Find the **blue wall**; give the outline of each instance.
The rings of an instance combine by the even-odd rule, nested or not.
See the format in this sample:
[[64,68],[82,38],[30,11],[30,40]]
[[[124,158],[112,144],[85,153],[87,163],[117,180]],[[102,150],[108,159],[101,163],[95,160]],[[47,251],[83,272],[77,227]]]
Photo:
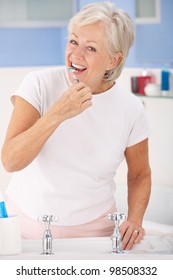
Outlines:
[[[32,66],[47,65],[53,65],[64,64],[64,57],[67,33],[66,26],[62,28],[0,28],[0,67]],[[136,42],[130,52],[128,60],[126,65],[131,67],[140,66],[156,66],[160,67],[160,63],[169,61],[173,61],[173,38],[171,29],[173,25],[173,0],[161,0],[161,24],[156,24],[138,25],[136,29],[137,34],[136,38]],[[129,13],[132,18],[134,18],[135,9],[134,0],[112,0],[112,2],[116,4],[117,7],[124,9]],[[95,2],[97,0],[77,0],[79,8],[89,3]]]
[[141,64],[155,65],[156,67],[166,62],[173,62],[173,30],[172,32],[173,24],[173,0],[161,0],[161,24],[156,24],[138,25],[136,30],[137,34],[136,39],[136,63],[140,65]]
[[0,66],[21,66],[44,65],[64,64],[63,46],[64,40],[63,36],[64,30],[61,28],[37,28],[33,29],[27,28],[18,28],[11,29],[0,29]]

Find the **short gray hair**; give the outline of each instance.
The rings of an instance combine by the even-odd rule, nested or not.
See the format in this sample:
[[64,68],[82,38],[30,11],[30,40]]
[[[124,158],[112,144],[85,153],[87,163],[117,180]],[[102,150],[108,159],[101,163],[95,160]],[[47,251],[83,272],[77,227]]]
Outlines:
[[126,61],[129,51],[129,50],[132,45],[134,41],[135,33],[135,28],[132,20],[128,14],[124,11],[115,7],[114,4],[108,1],[103,2],[98,2],[90,4],[85,6],[75,15],[70,19],[68,26],[68,30],[71,34],[72,29],[75,25],[79,26],[83,26],[100,22],[104,24],[107,38],[108,52],[111,57],[115,57],[116,53],[122,53],[122,58],[118,64],[114,69],[106,71],[104,78],[104,80],[109,81],[113,81],[117,79],[121,73]]

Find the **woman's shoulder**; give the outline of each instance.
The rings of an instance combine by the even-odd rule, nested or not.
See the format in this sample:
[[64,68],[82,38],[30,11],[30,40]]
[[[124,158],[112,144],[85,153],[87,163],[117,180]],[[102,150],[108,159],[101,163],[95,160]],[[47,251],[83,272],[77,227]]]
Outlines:
[[69,82],[66,67],[64,66],[58,66],[56,67],[49,67],[42,69],[32,71],[28,73],[24,80],[26,84],[32,84],[36,86],[37,88],[39,85],[40,90],[49,89],[57,87],[60,87],[58,86],[65,88],[69,86]]
[[121,85],[117,83],[116,88],[116,97],[123,102],[124,105],[128,107],[133,107],[133,106],[137,107],[141,107],[143,104],[142,105],[142,100],[137,96],[129,90],[128,90]]
[[58,66],[54,67],[50,67],[39,70],[33,71],[28,74],[32,76],[34,77],[34,76],[40,79],[46,79],[46,80],[55,78],[56,76],[56,80],[59,76],[59,79],[62,79],[63,76],[66,77],[66,67],[64,66]]

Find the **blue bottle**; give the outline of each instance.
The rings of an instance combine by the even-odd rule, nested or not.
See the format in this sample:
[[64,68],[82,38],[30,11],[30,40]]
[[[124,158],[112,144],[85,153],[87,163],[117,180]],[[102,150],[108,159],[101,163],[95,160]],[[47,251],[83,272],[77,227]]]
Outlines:
[[8,217],[7,210],[6,209],[5,202],[4,202],[2,194],[0,192],[0,218],[4,218]]
[[161,89],[163,94],[167,95],[169,94],[170,86],[170,66],[166,64],[164,65],[163,66],[163,67],[161,71]]

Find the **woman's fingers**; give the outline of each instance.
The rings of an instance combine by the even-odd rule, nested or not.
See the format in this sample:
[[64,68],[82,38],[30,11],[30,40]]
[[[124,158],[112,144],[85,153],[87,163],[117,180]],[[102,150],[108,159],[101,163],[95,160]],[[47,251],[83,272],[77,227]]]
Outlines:
[[55,105],[56,106],[57,114],[61,114],[60,115],[63,120],[73,117],[74,117],[79,114],[92,105],[91,98],[92,100],[92,94],[90,88],[88,87],[83,83],[82,82],[78,82],[78,83],[73,84],[62,96],[57,102]]
[[81,106],[81,112],[88,108],[88,107],[92,106],[92,101],[91,100],[87,100],[83,102]]
[[145,234],[145,232],[143,228],[136,224],[128,221],[124,221],[126,222],[123,222],[120,228],[120,229],[122,236],[122,247],[124,250],[128,250],[132,248],[135,243],[139,243],[143,238],[143,237]]
[[134,243],[139,243],[143,238],[145,234],[145,230],[142,228],[141,227],[137,234],[136,239],[135,237]]

